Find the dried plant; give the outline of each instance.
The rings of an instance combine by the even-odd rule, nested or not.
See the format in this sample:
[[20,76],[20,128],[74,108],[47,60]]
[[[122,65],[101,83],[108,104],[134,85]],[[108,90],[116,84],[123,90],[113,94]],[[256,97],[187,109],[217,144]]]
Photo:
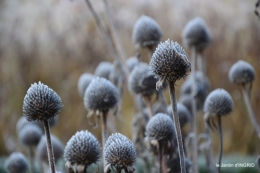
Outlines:
[[22,153],[19,152],[15,152],[13,153],[7,158],[5,162],[5,166],[6,170],[10,173],[25,173],[28,169],[28,162],[26,158]]
[[84,98],[84,94],[86,90],[86,89],[92,80],[93,79],[97,76],[88,73],[84,73],[79,77],[77,86],[78,88],[78,92],[81,97]]
[[109,62],[100,62],[96,68],[94,74],[96,76],[98,76],[106,79],[109,80],[109,75],[113,69],[113,64]]

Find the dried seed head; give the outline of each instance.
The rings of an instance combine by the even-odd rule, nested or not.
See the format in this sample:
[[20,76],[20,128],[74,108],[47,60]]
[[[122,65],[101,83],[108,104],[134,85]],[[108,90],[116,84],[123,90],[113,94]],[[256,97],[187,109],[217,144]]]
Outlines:
[[10,173],[25,173],[28,169],[29,165],[28,167],[28,162],[26,158],[22,153],[18,152],[15,152],[13,153],[7,158],[5,162],[5,166],[6,170]]
[[40,82],[38,84],[36,83],[32,84],[30,88],[28,90],[23,102],[23,113],[27,120],[29,121],[33,121],[37,120],[42,121],[47,121],[57,115],[61,111],[62,107],[62,103],[61,99],[55,91],[54,91],[46,85],[45,85]]
[[33,124],[28,124],[26,125],[19,131],[18,136],[20,142],[25,145],[29,147],[36,146],[37,146],[41,138],[43,133],[42,129],[38,126]]
[[187,75],[191,70],[191,66],[190,61],[187,54],[186,53],[177,42],[174,42],[169,40],[159,44],[152,56],[150,63],[150,69],[162,80],[166,79],[167,80],[171,81],[175,81],[180,79],[186,77]]
[[84,104],[86,109],[91,110],[98,110],[101,112],[105,112],[112,108],[116,106],[119,100],[119,93],[117,89],[111,82],[104,78],[96,77],[98,78],[93,79],[89,85],[85,92],[84,99]]
[[[46,139],[45,135],[43,136],[42,136],[40,141],[36,149],[36,157],[41,161],[48,163],[47,147],[46,143]],[[51,134],[51,139],[53,150],[55,161],[56,163],[63,155],[63,153],[64,147],[61,141],[56,137],[52,135]]]
[[108,79],[109,79],[109,75],[110,73],[113,69],[113,64],[109,62],[100,62],[98,66],[96,68],[94,74],[96,76],[102,77]]
[[78,88],[78,92],[79,94],[83,99],[85,91],[88,86],[92,80],[93,78],[94,80],[95,76],[91,74],[87,73],[85,73],[81,75],[78,81],[78,86],[77,84]]
[[233,83],[239,85],[243,85],[254,82],[255,76],[255,71],[253,67],[248,63],[242,60],[240,60],[234,64],[233,65],[230,69],[229,72],[229,80]]
[[[180,126],[182,127],[190,121],[192,117],[190,112],[186,107],[186,106],[181,103],[177,103],[177,111],[179,118]],[[172,107],[170,104],[167,108],[168,112],[168,114],[172,116],[173,115],[172,111]]]
[[[166,159],[166,162],[168,173],[177,173],[181,172],[180,161],[180,159],[178,155],[174,155],[174,156],[168,159]],[[184,159],[186,172],[190,172],[188,170],[191,168],[192,164],[191,160],[189,160],[189,159],[185,157]]]
[[160,41],[162,36],[162,32],[160,27],[157,22],[153,19],[147,16],[143,15],[137,20],[134,26],[132,35],[132,39],[134,43],[137,47],[145,47],[156,46]]
[[[193,98],[191,95],[181,95],[180,99],[179,97],[179,102],[183,104],[189,111],[190,112],[192,112],[192,104],[191,106],[192,103],[191,102]],[[198,103],[197,105],[197,110],[198,108]]]
[[87,131],[81,131],[72,136],[70,140],[68,141],[64,151],[64,159],[72,165],[76,164],[79,165],[83,165],[88,166],[98,161],[100,157],[100,145],[98,141],[91,133],[86,130]]
[[127,168],[131,168],[136,159],[137,155],[136,151],[132,142],[125,136],[119,133],[115,133],[115,134],[110,135],[105,144],[104,151],[104,155],[105,165],[108,166],[108,165],[113,166],[120,169]]
[[128,68],[129,72],[131,72],[134,68],[137,64],[138,66],[139,61],[138,61],[137,57],[131,57],[126,60],[126,64]]
[[133,70],[130,75],[128,85],[129,83],[129,90],[134,93],[137,94],[141,94],[142,96],[149,97],[154,93],[156,92],[156,85],[157,79],[156,81],[155,76],[150,70],[148,64],[144,63],[139,63]]
[[185,46],[186,47],[190,47],[188,48],[194,47],[199,51],[201,51],[207,47],[211,41],[211,36],[210,32],[203,19],[199,17],[197,17],[195,18],[189,22],[187,24],[184,29],[182,33],[182,37],[183,43]]
[[233,108],[233,102],[232,98],[228,92],[223,89],[217,89],[213,91],[207,96],[207,97],[205,101],[204,108],[204,112],[209,114],[213,116],[215,115],[222,116],[226,115],[232,112]]

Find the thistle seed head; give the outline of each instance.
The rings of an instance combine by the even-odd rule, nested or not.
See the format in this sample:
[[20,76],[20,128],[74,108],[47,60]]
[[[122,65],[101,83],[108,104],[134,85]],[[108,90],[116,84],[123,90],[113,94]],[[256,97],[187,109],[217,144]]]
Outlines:
[[42,129],[38,126],[33,124],[28,124],[26,125],[19,131],[18,136],[20,142],[26,146],[30,147],[37,146],[41,138],[43,133]]
[[212,91],[207,97],[205,101],[204,108],[204,112],[209,114],[213,116],[215,115],[222,116],[227,115],[232,112],[233,108],[233,102],[232,98],[228,92],[223,89],[215,89],[217,90]]
[[[185,105],[181,103],[177,103],[177,113],[179,117],[180,126],[182,127],[186,124],[191,120],[192,116],[189,110],[187,109]],[[170,104],[167,108],[168,112],[169,115],[173,115],[172,111],[172,107]]]
[[177,42],[174,42],[169,40],[159,44],[152,56],[150,63],[150,69],[161,79],[159,80],[163,80],[165,79],[169,81],[176,81],[182,78],[186,77],[191,70],[191,66],[190,61],[187,54],[186,53]]
[[28,169],[29,165],[28,167],[28,162],[26,158],[22,153],[18,152],[15,152],[13,153],[7,158],[5,162],[5,166],[6,170],[10,173],[25,173]]
[[91,110],[98,110],[101,112],[105,112],[112,108],[116,106],[119,100],[119,93],[116,87],[111,82],[104,78],[96,77],[98,78],[93,79],[89,85],[85,92],[84,99],[84,104],[86,109]]
[[119,133],[117,133],[110,135],[105,144],[104,151],[104,155],[105,165],[106,167],[113,166],[117,168],[118,169],[122,169],[127,168],[128,170],[132,168],[133,170],[132,166],[136,159],[137,155],[136,151],[132,142],[125,136]]
[[199,51],[201,51],[205,49],[209,44],[211,41],[211,36],[210,32],[203,19],[199,17],[197,17],[195,18],[189,22],[187,24],[184,29],[182,33],[182,38],[184,46],[189,48],[194,47]]
[[71,163],[68,165],[75,165],[73,164],[87,166],[87,167],[93,163],[95,163],[99,160],[100,156],[100,145],[98,141],[90,132],[86,130],[87,131],[81,131],[72,136],[70,140],[68,141],[64,151],[64,157],[65,161]]
[[232,65],[232,66],[229,71],[229,80],[233,83],[239,85],[243,85],[254,82],[255,76],[255,71],[253,67],[248,63],[242,60],[239,60],[239,61]]
[[133,70],[130,75],[129,78],[129,83],[128,81],[130,91],[136,94],[140,94],[145,97],[149,97],[154,93],[156,92],[156,81],[154,74],[150,71],[149,66],[145,63],[139,63]]
[[46,85],[45,85],[40,82],[38,84],[36,83],[32,84],[30,88],[28,90],[23,102],[23,113],[27,120],[29,121],[33,121],[37,120],[42,121],[47,121],[57,115],[61,111],[62,107],[62,103],[61,99],[55,91],[54,91]]
[[153,19],[147,16],[143,15],[137,20],[134,26],[132,35],[132,39],[134,43],[137,47],[145,47],[156,46],[160,41],[162,36],[162,32],[160,27],[157,22]]
[[126,64],[130,73],[131,73],[131,72],[134,68],[137,64],[138,66],[139,61],[138,61],[137,57],[131,57],[126,60]]
[[85,91],[88,86],[92,80],[93,78],[94,80],[95,76],[91,74],[87,73],[85,73],[81,75],[78,81],[78,86],[77,84],[79,96],[80,95],[83,99]]
[[94,75],[97,76],[105,78],[109,80],[109,75],[110,73],[113,69],[113,64],[109,62],[100,62],[98,66],[97,66],[95,70]]

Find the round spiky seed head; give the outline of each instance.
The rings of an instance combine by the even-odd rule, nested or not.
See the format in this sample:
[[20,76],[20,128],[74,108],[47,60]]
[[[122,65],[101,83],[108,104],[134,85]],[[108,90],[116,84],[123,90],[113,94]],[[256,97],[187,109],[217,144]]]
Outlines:
[[61,111],[62,107],[62,103],[61,99],[55,91],[54,91],[46,85],[45,85],[40,82],[38,84],[36,83],[32,84],[30,88],[28,90],[23,102],[23,113],[27,120],[29,121],[33,121],[37,120],[42,121],[47,121],[57,115]]
[[115,107],[119,100],[119,93],[117,89],[111,82],[104,78],[96,77],[98,78],[93,79],[88,87],[85,92],[84,99],[84,104],[86,109],[91,110],[98,110],[102,112],[105,112],[114,107]]
[[113,64],[109,62],[100,62],[98,66],[97,66],[95,70],[94,75],[97,76],[105,78],[109,80],[109,75],[110,73],[113,69]]
[[95,76],[91,74],[87,73],[85,73],[81,75],[78,81],[78,86],[77,84],[79,96],[80,95],[83,99],[85,91],[88,86],[92,80],[93,78],[94,80]]
[[119,133],[115,133],[115,134],[110,135],[105,144],[104,149],[104,158],[106,165],[110,164],[116,167],[131,167],[135,161],[137,156],[137,154],[133,144],[127,137]]
[[198,17],[197,17],[192,20],[188,22],[184,29],[182,33],[182,38],[184,46],[189,48],[194,47],[199,51],[201,51],[205,49],[208,46],[211,41],[211,35],[209,30],[206,24],[202,18]]
[[70,162],[70,164],[86,165],[87,166],[92,165],[90,164],[95,163],[99,160],[100,156],[100,145],[98,141],[88,130],[84,131],[76,132],[76,134],[72,136],[70,140],[68,141],[64,151],[64,157],[65,161]]
[[20,142],[25,145],[29,147],[37,146],[41,138],[43,133],[42,129],[38,126],[33,124],[28,124],[26,125],[19,131],[18,136]]
[[191,66],[190,61],[187,54],[186,53],[177,42],[174,42],[169,40],[159,44],[152,56],[150,63],[150,69],[161,79],[165,79],[169,81],[176,81],[182,78],[186,77],[191,70]]
[[129,90],[134,93],[137,94],[141,94],[142,96],[149,97],[154,93],[156,92],[156,85],[157,79],[156,81],[155,76],[150,70],[148,64],[144,63],[139,63],[133,70],[130,75],[128,85],[129,83]]
[[18,152],[15,152],[13,153],[7,158],[5,162],[5,166],[6,170],[10,173],[25,173],[28,169],[29,165],[28,167],[28,162],[26,158],[22,153]]
[[145,47],[156,46],[160,41],[162,36],[162,32],[160,27],[156,21],[150,17],[143,15],[137,20],[134,26],[132,35],[132,39],[134,43],[137,47]]
[[[180,99],[179,97],[179,102],[183,104],[189,111],[190,112],[192,112],[192,104],[191,106],[192,103],[191,102],[193,98],[191,95],[181,95]],[[197,107],[198,109],[198,105],[197,103]]]
[[255,76],[255,71],[253,67],[248,63],[242,60],[239,60],[239,61],[232,65],[232,66],[229,71],[229,80],[233,83],[239,85],[243,85],[254,82]]
[[233,108],[233,102],[232,98],[228,92],[223,89],[217,89],[213,91],[207,96],[207,97],[205,101],[204,108],[204,112],[207,113],[208,113],[213,116],[215,115],[222,116],[227,115],[232,112]]
[[[177,103],[177,111],[179,118],[180,126],[182,127],[190,121],[192,117],[190,112],[186,107],[185,105],[181,103]],[[173,115],[172,111],[172,107],[170,104],[167,108],[168,112],[168,114],[172,116]]]
[[[36,157],[41,161],[48,163],[47,147],[46,143],[46,139],[45,135],[43,136],[42,136],[40,141],[36,149]],[[52,135],[51,136],[51,140],[53,148],[53,150],[55,161],[56,162],[63,156],[64,146],[60,140],[56,137]]]
[[137,64],[138,66],[139,61],[138,61],[137,57],[131,57],[126,60],[126,64],[128,68],[129,72],[131,72],[134,68]]

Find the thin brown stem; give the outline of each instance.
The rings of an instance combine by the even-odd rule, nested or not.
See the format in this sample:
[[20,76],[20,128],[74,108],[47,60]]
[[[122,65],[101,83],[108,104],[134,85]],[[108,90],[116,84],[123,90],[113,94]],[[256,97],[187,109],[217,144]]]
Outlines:
[[54,157],[52,144],[51,140],[50,131],[49,124],[48,120],[43,120],[44,127],[46,139],[47,149],[48,157],[49,165],[51,173],[55,173],[55,162]]
[[221,116],[218,115],[217,117],[218,119],[218,124],[219,128],[218,126],[219,134],[219,138],[220,142],[219,140],[220,144],[219,142],[220,146],[219,152],[219,156],[218,165],[219,163],[218,169],[218,173],[220,173],[221,163],[223,148],[223,140],[222,127],[221,120]]
[[30,168],[30,172],[32,173],[36,172],[34,170],[34,165],[33,162],[34,164],[33,159],[33,154],[34,156],[32,147],[30,147],[28,148],[29,152],[29,156]]
[[148,110],[149,118],[151,119],[153,117],[153,113],[151,99],[148,97],[143,97],[145,101],[146,106]]
[[170,92],[170,96],[171,102],[173,113],[173,119],[174,121],[176,134],[177,138],[177,142],[179,151],[180,163],[181,173],[186,173],[186,169],[184,160],[185,154],[184,156],[184,151],[182,139],[182,135],[180,126],[179,117],[177,113],[177,107],[175,91],[175,82],[173,81],[168,81]]
[[[102,114],[102,146],[104,152],[104,148],[108,133],[107,132],[107,119],[108,111],[104,112]],[[103,160],[104,164],[104,169],[105,167],[105,160]]]
[[159,173],[163,173],[163,170],[162,172],[163,168],[162,170],[163,160],[163,147],[162,142],[160,142],[158,143],[159,147]]

